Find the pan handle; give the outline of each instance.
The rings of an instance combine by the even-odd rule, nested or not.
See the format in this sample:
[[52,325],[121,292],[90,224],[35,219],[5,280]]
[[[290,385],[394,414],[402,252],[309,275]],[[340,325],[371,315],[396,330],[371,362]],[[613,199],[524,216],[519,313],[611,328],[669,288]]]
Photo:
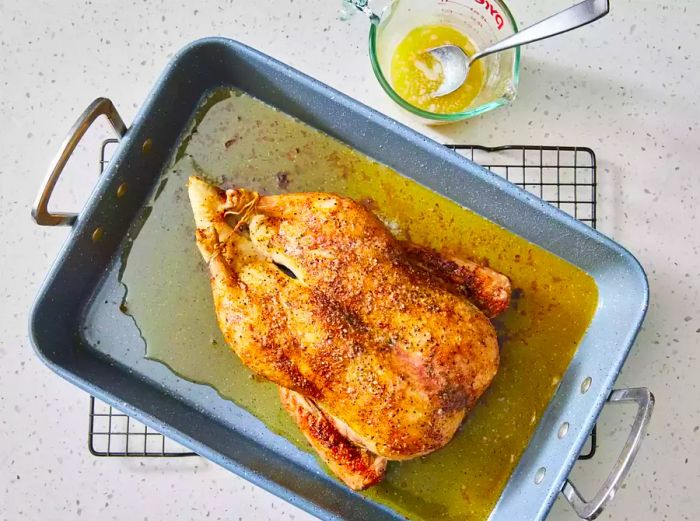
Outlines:
[[56,183],[69,159],[81,139],[97,117],[103,115],[107,117],[115,131],[120,138],[124,136],[127,129],[111,100],[104,98],[96,98],[81,115],[70,130],[51,164],[34,203],[31,214],[37,224],[47,226],[72,225],[77,218],[77,214],[71,213],[49,213],[48,204]]
[[591,501],[586,501],[575,487],[571,481],[567,479],[562,489],[562,493],[581,519],[592,520],[598,517],[608,503],[612,500],[627,474],[638,451],[645,434],[652,412],[655,400],[653,394],[646,388],[631,388],[612,391],[607,401],[609,403],[635,402],[639,407],[630,433],[621,453],[612,470],[602,486]]

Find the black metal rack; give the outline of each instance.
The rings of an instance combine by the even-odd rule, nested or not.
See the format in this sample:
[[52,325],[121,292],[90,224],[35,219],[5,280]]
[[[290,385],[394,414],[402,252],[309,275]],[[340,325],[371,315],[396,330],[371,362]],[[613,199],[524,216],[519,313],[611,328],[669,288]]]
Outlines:
[[90,396],[90,407],[88,448],[93,456],[110,457],[177,457],[196,456],[198,455],[167,438],[158,432],[112,407]]
[[557,146],[533,146],[527,145],[490,147],[475,145],[446,145],[463,155],[523,188],[592,227],[596,228],[596,201],[597,169],[596,156],[592,149],[585,147]]
[[[590,148],[565,146],[509,146],[489,147],[474,145],[451,144],[447,146],[559,208],[592,227],[596,228],[596,199],[597,169],[595,153]],[[94,456],[140,457],[172,457],[197,456],[193,452],[168,439],[159,433],[91,396],[88,441],[88,448]],[[108,139],[102,145],[100,155],[100,174],[109,161],[118,143],[117,139]],[[594,426],[590,436],[590,448],[588,452],[579,456],[580,460],[592,459],[597,449],[596,430]]]

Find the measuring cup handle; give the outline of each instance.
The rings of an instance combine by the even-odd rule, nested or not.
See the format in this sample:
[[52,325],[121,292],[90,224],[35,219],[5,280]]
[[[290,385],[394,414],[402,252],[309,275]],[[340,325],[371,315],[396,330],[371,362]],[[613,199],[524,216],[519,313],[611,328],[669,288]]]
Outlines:
[[343,0],[344,4],[353,6],[357,9],[362,12],[369,17],[370,21],[375,24],[379,22],[379,17],[370,9],[369,4],[369,0]]
[[609,13],[609,0],[586,0],[571,7],[514,34],[480,52],[472,57],[472,61],[491,54],[558,35],[583,26],[601,18]]

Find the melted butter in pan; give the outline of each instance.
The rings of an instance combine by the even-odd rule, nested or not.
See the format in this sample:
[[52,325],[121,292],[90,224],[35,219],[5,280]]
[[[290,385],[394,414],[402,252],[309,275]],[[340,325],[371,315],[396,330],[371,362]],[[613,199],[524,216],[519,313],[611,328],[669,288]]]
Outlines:
[[486,520],[554,392],[589,323],[597,304],[597,288],[592,278],[574,266],[304,124],[247,95],[227,90],[215,92],[203,105],[171,168],[166,172],[143,225],[128,254],[122,280],[128,289],[127,306],[147,342],[147,357],[163,362],[185,379],[213,386],[221,395],[247,409],[275,431],[305,450],[310,450],[297,428],[280,406],[276,387],[253,376],[226,346],[216,324],[208,276],[195,246],[193,218],[186,191],[186,178],[194,173],[229,186],[245,187],[265,193],[325,191],[347,195],[368,205],[400,236],[465,257],[484,261],[510,277],[516,290],[511,308],[497,320],[501,350],[501,365],[496,380],[471,413],[454,439],[445,447],[430,456],[392,465],[383,483],[363,493],[413,520]]

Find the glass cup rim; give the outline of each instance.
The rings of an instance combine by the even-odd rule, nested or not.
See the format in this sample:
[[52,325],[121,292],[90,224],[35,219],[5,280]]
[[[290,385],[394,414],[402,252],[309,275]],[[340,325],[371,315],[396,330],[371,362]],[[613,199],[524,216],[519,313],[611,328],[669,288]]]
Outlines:
[[[377,56],[377,24],[371,23],[369,38],[369,51],[372,68],[377,79],[384,90],[394,102],[413,114],[423,118],[440,121],[457,121],[474,117],[507,104],[514,99],[503,96],[489,102],[465,111],[445,114],[435,113],[421,109],[411,104],[398,95],[384,75]],[[517,92],[520,68],[520,47],[516,47],[513,65],[513,74],[512,83],[514,92]],[[514,32],[518,32],[518,26],[508,6],[500,0],[494,0],[499,4],[513,28]]]

